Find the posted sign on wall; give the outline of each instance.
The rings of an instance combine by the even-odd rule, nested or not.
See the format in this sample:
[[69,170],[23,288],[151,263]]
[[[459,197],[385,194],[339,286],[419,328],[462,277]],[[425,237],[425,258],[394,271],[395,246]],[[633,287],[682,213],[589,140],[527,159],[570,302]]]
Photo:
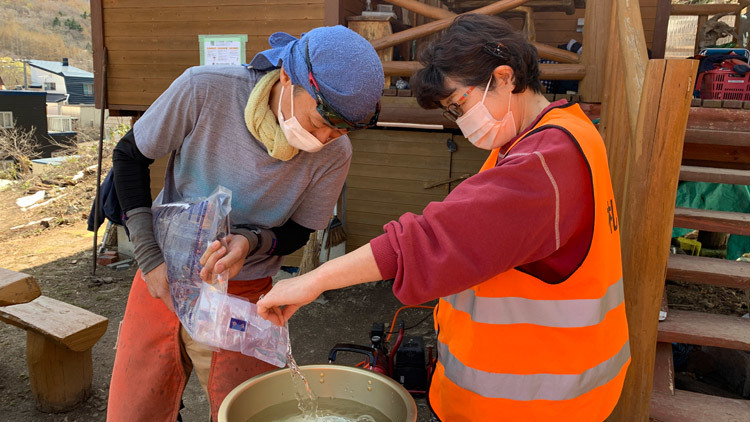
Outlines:
[[236,35],[199,35],[200,53],[200,65],[238,65],[246,63],[246,56],[245,47],[247,40],[247,34],[240,34]]

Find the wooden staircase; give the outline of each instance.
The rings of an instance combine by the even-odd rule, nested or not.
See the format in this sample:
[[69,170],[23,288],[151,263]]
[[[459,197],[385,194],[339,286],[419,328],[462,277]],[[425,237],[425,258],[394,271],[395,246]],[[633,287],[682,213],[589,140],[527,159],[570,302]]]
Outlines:
[[[739,350],[750,351],[750,319],[732,316],[672,309],[667,309],[667,319],[658,323],[657,347],[650,415],[651,419],[664,422],[681,421],[750,421],[750,400],[733,399],[675,389],[672,349],[671,343],[682,343]],[[670,255],[665,279],[686,283],[692,283],[729,288],[750,289],[750,263],[685,255]],[[714,211],[685,208],[675,208],[674,227],[743,235],[750,235],[750,213]],[[750,185],[749,163],[734,160],[726,165],[736,168],[725,168],[683,165],[680,170],[680,181],[686,181]],[[749,132],[735,132],[736,136],[723,127],[720,136],[686,138],[686,143],[708,141],[720,148],[737,146],[737,140],[743,140],[750,136]],[[712,132],[709,128],[695,127],[696,123],[689,120],[687,133]],[[744,125],[733,126],[735,131],[746,130]]]

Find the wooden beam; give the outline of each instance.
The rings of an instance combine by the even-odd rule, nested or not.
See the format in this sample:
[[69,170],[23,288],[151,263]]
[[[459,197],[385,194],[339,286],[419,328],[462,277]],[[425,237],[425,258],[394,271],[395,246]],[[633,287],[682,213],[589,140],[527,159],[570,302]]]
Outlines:
[[635,134],[644,82],[645,73],[648,60],[646,44],[640,10],[638,1],[616,0],[616,19],[622,24],[618,26],[620,49],[622,54],[625,79],[625,92],[630,120],[631,133]]
[[[102,72],[104,64],[104,45],[103,18],[103,11],[102,0],[90,0],[90,6],[91,14],[90,14],[92,38],[93,58],[94,82],[94,86],[102,90],[104,86],[102,78]],[[102,110],[101,95],[94,95],[96,108]]]
[[672,4],[670,14],[673,16],[689,16],[712,15],[724,13],[734,13],[743,8],[741,5],[737,4]]
[[[395,46],[396,45],[432,34],[448,27],[456,16],[454,15],[448,17],[433,21],[423,25],[395,33],[372,42],[373,47],[377,50]],[[576,53],[548,46],[541,43],[533,43],[537,49],[540,57],[558,61],[564,63],[577,63],[581,60]],[[501,13],[513,9],[526,3],[529,0],[501,0],[487,6],[469,12],[474,13],[491,15]]]
[[433,6],[414,0],[387,0],[387,2],[397,6],[399,6],[408,10],[419,14],[425,17],[433,19],[442,19],[455,17],[456,14],[448,10]]
[[[547,80],[581,80],[585,74],[585,67],[581,64],[540,64],[540,79]],[[390,76],[408,76],[412,74],[423,67],[420,62],[412,61],[387,61],[382,63],[385,75]]]
[[[644,79],[635,135],[627,152],[627,173],[634,176],[626,184],[623,203],[617,204],[620,219],[626,311],[630,336],[631,362],[619,402],[609,419],[611,421],[647,421],[652,387],[658,320],[668,259],[674,209],[674,198],[676,193],[682,150],[682,141],[686,127],[697,66],[697,62],[685,60],[649,60]],[[619,18],[620,23],[628,21]]]
[[583,33],[583,43],[586,47],[582,53],[581,62],[584,66],[586,74],[578,87],[583,101],[590,102],[601,102],[603,94],[605,71],[604,67],[606,62],[603,58],[611,53],[606,50],[609,39],[609,34],[612,28],[611,22],[612,0],[587,0],[585,12],[585,29]]
[[674,395],[674,363],[672,345],[671,343],[665,343],[659,342],[656,347],[656,352],[654,368],[654,372],[653,391],[671,395]]

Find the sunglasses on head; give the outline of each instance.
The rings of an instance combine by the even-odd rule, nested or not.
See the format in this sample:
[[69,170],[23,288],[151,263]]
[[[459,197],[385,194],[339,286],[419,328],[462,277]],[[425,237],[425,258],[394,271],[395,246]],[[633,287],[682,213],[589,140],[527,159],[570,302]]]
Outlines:
[[317,104],[316,108],[319,114],[332,126],[338,129],[352,131],[375,127],[377,123],[381,107],[380,101],[377,103],[375,112],[367,123],[361,122],[352,122],[347,119],[327,102],[320,91],[318,84],[313,75],[312,67],[309,55],[309,41],[306,45],[305,58],[309,77],[309,81],[315,93],[315,97]]

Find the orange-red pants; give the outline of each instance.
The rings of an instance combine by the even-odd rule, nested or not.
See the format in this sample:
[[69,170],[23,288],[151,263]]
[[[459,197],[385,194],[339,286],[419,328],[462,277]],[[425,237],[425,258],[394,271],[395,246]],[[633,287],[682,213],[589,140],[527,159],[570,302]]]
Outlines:
[[[177,420],[182,394],[193,366],[180,337],[180,322],[176,315],[169,310],[161,299],[151,297],[139,269],[134,278],[118,339],[116,354],[110,386],[107,416],[108,422],[173,422]],[[219,406],[228,393],[242,382],[257,375],[277,368],[270,364],[237,352],[221,350],[213,353],[208,380],[206,387],[213,420],[217,420]],[[261,294],[268,292],[272,288],[271,276],[262,279],[243,281],[231,280],[227,292],[256,302]]]

